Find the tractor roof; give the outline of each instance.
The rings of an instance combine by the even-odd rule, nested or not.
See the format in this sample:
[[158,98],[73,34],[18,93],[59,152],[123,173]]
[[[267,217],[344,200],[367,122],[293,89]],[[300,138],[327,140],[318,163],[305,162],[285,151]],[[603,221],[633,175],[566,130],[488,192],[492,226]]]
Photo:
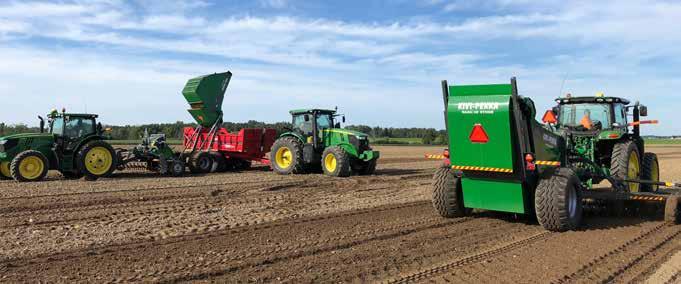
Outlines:
[[621,103],[625,105],[629,105],[630,101],[626,99],[617,97],[593,96],[588,97],[564,97],[556,99],[556,102],[560,104],[570,104],[591,103]]
[[336,110],[323,109],[295,109],[297,110],[292,110],[291,109],[290,114],[294,115],[301,114],[310,114],[314,112],[317,112],[327,114],[335,114],[336,112]]
[[96,118],[98,118],[98,115],[96,114],[77,113],[57,113],[55,114],[50,114],[50,116],[59,117],[65,116],[76,117]]

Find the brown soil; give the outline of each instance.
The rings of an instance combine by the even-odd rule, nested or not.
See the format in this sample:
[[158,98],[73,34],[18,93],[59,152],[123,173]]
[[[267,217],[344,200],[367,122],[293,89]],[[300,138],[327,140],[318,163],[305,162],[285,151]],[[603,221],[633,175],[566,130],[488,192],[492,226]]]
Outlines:
[[[439,162],[422,159],[425,153],[440,153],[442,147],[378,147],[383,156],[376,175],[363,177],[331,178],[320,175],[279,176],[260,167],[244,172],[173,178],[146,173],[119,172],[115,177],[94,182],[63,180],[53,173],[49,181],[38,183],[0,182],[0,281],[5,282],[231,282],[285,282],[289,283],[336,282],[555,282],[663,282],[681,279],[678,262],[681,246],[681,227],[664,224],[657,216],[615,218],[594,213],[588,215],[581,231],[548,234],[536,222],[512,215],[480,211],[467,218],[445,219],[438,216],[430,205],[431,176]],[[681,176],[679,148],[651,147],[660,157],[663,180]]]

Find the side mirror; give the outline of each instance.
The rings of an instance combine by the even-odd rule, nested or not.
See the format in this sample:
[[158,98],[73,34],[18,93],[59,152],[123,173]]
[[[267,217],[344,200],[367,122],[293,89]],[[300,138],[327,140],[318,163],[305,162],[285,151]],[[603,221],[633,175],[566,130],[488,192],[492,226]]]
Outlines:
[[96,131],[99,135],[100,134],[103,132],[103,128],[101,123],[98,123],[96,127]]
[[40,116],[38,116],[38,117],[40,121],[40,133],[44,133],[45,130],[44,126],[45,128],[45,120]]
[[304,118],[305,122],[309,122],[310,121],[310,117],[307,113],[305,116],[304,114]]
[[639,115],[644,117],[648,116],[648,111],[647,106],[641,105],[639,107]]
[[345,123],[346,122],[346,118],[344,115],[342,118],[342,122]]
[[555,113],[551,110],[547,110],[542,119],[543,122],[549,124],[555,124],[558,122]]
[[336,123],[334,126],[334,128],[338,128],[336,129],[341,128],[341,123]]

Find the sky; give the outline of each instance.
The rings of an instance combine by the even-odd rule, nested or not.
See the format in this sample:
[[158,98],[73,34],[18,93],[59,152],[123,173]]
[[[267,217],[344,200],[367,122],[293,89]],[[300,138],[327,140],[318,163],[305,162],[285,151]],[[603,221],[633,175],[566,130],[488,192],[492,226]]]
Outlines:
[[192,121],[180,91],[187,80],[200,75],[230,70],[233,75],[223,106],[226,121],[256,120],[274,122],[291,120],[287,110],[308,107],[337,108],[346,115],[348,123],[400,127],[421,127],[444,128],[440,80],[448,80],[450,84],[508,83],[511,77],[517,77],[520,95],[532,97],[540,113],[552,106],[556,97],[566,93],[588,96],[601,91],[607,95],[625,97],[649,106],[650,119],[660,119],[659,126],[644,126],[644,134],[668,135],[681,133],[681,123],[676,123],[681,101],[677,90],[681,89],[681,1],[600,1],[460,0],[304,1],[300,0],[202,1],[163,0],[24,1],[0,0],[0,121],[11,124],[22,123],[37,125],[37,115],[65,107],[68,111],[98,113],[103,123],[116,125],[184,121]]

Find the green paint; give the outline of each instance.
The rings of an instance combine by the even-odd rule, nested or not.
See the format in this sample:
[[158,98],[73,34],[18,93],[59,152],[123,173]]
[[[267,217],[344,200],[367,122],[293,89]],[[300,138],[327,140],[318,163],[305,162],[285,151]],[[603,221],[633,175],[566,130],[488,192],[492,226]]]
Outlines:
[[520,213],[525,213],[522,185],[518,182],[506,181],[487,180],[468,178],[462,179],[462,186],[464,197],[464,203],[465,207],[507,212]]
[[182,92],[183,95],[191,107],[188,111],[198,123],[205,127],[210,127],[222,118],[222,105],[226,89],[231,79],[232,73],[228,71],[224,73],[219,73],[192,78],[186,84]]

